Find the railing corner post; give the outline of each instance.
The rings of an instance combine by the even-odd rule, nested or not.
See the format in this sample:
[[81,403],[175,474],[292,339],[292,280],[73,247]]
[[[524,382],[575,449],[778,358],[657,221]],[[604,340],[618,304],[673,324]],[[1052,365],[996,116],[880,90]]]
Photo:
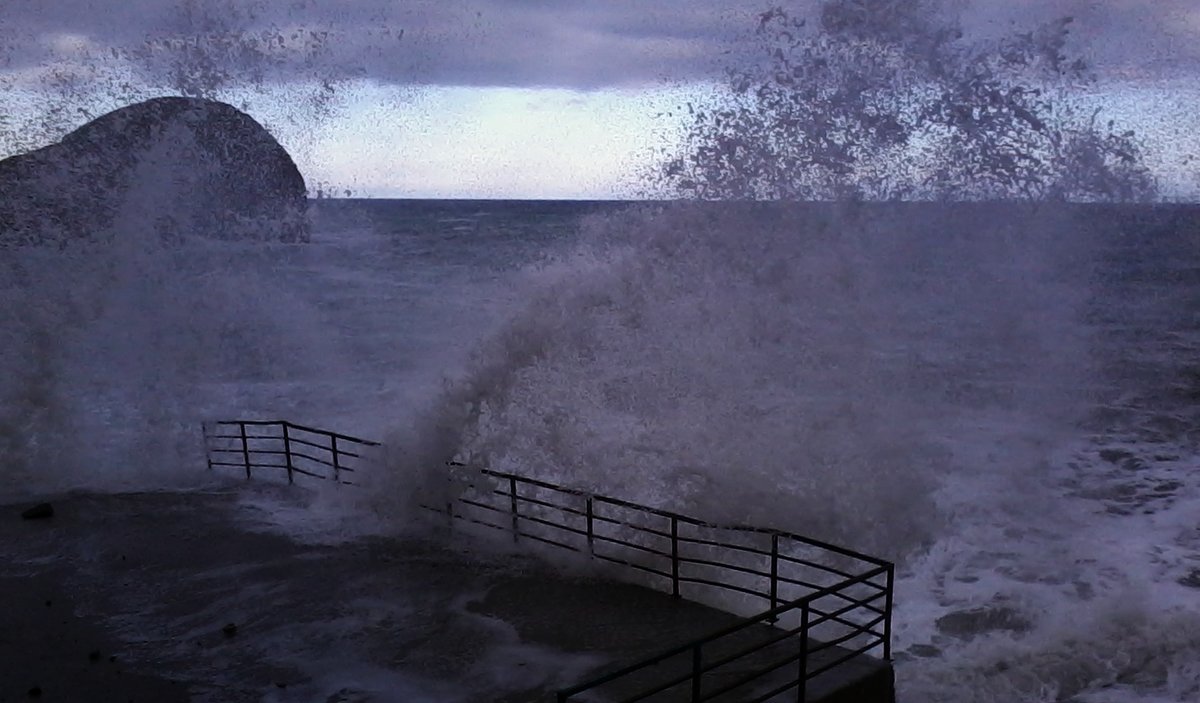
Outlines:
[[245,421],[239,421],[240,438],[245,471],[247,480],[251,479],[251,465],[249,453],[246,425]]
[[519,529],[518,518],[519,520],[516,480],[515,476],[508,476],[509,486],[509,490],[511,517],[512,534],[514,543],[519,542]]
[[895,567],[894,563],[889,563],[887,569],[886,582],[885,607],[883,654],[884,661],[891,661],[891,641],[892,619],[894,587],[894,577]]
[[288,422],[285,421],[280,423],[282,428],[283,447],[285,458],[285,463],[289,485],[294,483],[293,466],[293,462],[290,443],[289,426]]
[[[772,533],[771,538],[770,571],[770,603],[773,611],[779,604],[778,591],[779,533]],[[778,615],[771,616],[771,623],[778,622]]]
[[333,476],[335,483],[340,486],[341,485],[340,476],[340,465],[338,443],[336,434],[330,434],[331,444],[331,456],[333,467]]
[[806,689],[808,674],[809,637],[810,619],[810,601],[806,598],[801,605],[800,648],[797,696],[798,703],[805,703],[807,693]]
[[677,516],[671,515],[671,549],[672,571],[672,596],[676,598],[680,597],[679,551],[678,528],[678,520]]
[[586,499],[586,536],[588,547],[589,555],[595,556],[594,510],[593,496],[588,495]]
[[203,443],[207,467],[209,471],[214,470],[213,457],[213,453],[211,447],[211,442],[208,424],[207,422],[202,422]]

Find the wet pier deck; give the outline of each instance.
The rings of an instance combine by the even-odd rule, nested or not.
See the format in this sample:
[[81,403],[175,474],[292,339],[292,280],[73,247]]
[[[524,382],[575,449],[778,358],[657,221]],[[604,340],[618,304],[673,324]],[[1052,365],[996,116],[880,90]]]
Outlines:
[[[0,512],[0,701],[27,701],[36,689],[42,701],[181,701],[192,700],[357,703],[392,701],[516,702],[553,700],[553,693],[621,663],[633,661],[738,621],[735,616],[645,588],[552,569],[533,558],[491,551],[486,546],[398,537],[337,541],[319,533],[297,542],[273,515],[306,509],[275,486],[240,487],[189,493],[81,494],[51,498],[57,514],[46,520],[21,520],[26,502],[1,508]],[[810,681],[808,700],[891,701],[891,668],[866,658],[861,664]],[[620,697],[621,687],[602,693]],[[794,690],[779,700],[795,700]]]

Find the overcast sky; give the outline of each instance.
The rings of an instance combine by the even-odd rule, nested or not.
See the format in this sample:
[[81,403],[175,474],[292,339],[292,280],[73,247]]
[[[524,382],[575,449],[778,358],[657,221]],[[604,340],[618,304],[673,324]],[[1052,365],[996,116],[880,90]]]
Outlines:
[[[1,0],[0,5],[0,76],[9,90],[0,99],[0,110],[12,123],[59,105],[52,98],[65,92],[94,112],[115,106],[141,88],[188,84],[232,100],[238,96],[294,150],[311,184],[328,181],[371,195],[466,197],[609,197],[626,195],[636,173],[670,140],[675,118],[664,115],[722,76],[723,68],[751,58],[756,17],[771,4],[786,4],[803,13],[813,2],[773,3],[769,0],[249,0]],[[1104,78],[1101,104],[1155,138],[1160,160],[1193,148],[1200,125],[1191,115],[1196,95],[1193,77],[1200,74],[1200,0],[965,0],[957,4],[968,35],[994,35],[1064,15],[1074,15],[1075,50],[1088,58]],[[199,49],[171,42],[224,35],[238,41]],[[321,80],[333,86],[335,110],[318,114]],[[82,113],[57,115],[57,123],[86,120]],[[1187,186],[1187,175],[1172,171],[1167,178]]]

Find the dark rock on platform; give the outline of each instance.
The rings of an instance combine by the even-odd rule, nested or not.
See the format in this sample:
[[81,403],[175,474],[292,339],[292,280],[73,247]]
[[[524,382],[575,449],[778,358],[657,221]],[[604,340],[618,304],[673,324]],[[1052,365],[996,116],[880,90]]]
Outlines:
[[28,520],[51,518],[54,514],[53,506],[49,503],[40,503],[23,511],[21,515],[23,519]]
[[1135,456],[1127,450],[1106,448],[1099,451],[1099,455],[1101,459],[1107,462],[1115,464],[1122,462],[1124,460],[1133,458]]
[[134,222],[151,224],[165,238],[199,235],[224,239],[250,238],[301,241],[308,239],[306,185],[292,158],[266,129],[248,115],[225,103],[193,98],[164,97],[128,106],[101,116],[65,136],[59,143],[0,161],[0,245],[53,243],[62,246],[75,239],[103,239],[118,218],[127,197],[153,211],[135,214]]
[[950,613],[937,619],[936,626],[939,631],[945,634],[964,639],[969,639],[979,634],[995,631],[1026,632],[1031,628],[1031,623],[1014,611],[1005,607],[983,607]]

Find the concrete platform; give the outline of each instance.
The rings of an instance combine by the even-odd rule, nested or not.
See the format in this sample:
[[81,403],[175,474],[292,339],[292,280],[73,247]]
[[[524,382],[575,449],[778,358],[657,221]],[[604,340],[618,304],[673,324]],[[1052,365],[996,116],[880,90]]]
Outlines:
[[[48,701],[324,701],[334,703],[399,701],[504,702],[552,700],[552,693],[617,664],[631,661],[735,622],[735,616],[639,587],[556,570],[533,558],[489,550],[488,546],[412,538],[367,538],[341,543],[300,543],[280,534],[281,526],[259,507],[264,501],[296,502],[296,493],[273,487],[244,484],[192,493],[86,494],[51,497],[56,513],[48,520],[24,521],[19,514],[29,503],[0,507],[0,702],[33,700]],[[890,686],[891,669],[881,665],[810,691],[809,700],[885,700],[846,685]]]

